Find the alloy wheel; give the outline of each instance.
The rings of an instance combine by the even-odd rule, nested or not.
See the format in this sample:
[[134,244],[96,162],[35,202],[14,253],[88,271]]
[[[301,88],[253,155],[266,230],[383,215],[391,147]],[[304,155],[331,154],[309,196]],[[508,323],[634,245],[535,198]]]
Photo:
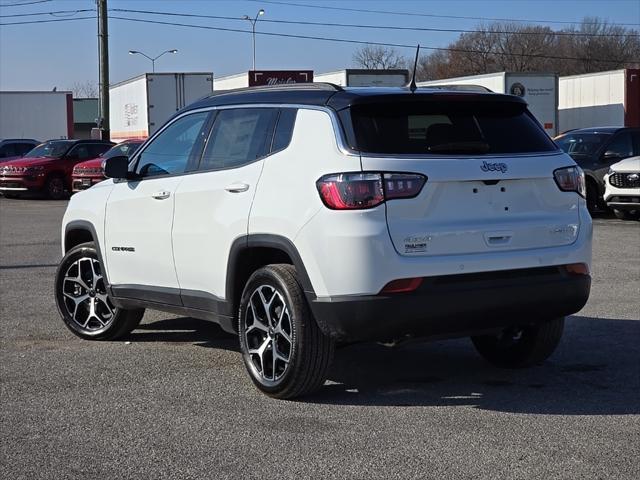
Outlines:
[[87,333],[96,333],[105,329],[111,324],[116,314],[116,310],[107,295],[104,280],[98,259],[88,257],[82,257],[71,264],[67,270],[63,279],[62,292],[64,303],[68,313],[78,328]]
[[268,285],[261,285],[252,292],[246,310],[244,320],[244,338],[249,359],[249,366],[254,376],[262,383],[269,386],[277,384],[286,372],[290,363],[293,349],[292,336],[292,323],[289,309],[283,296],[278,290]]

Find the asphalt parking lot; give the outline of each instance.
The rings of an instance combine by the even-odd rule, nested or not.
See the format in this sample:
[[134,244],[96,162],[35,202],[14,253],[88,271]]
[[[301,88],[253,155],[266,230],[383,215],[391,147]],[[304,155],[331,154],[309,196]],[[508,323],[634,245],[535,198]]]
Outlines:
[[100,343],[80,340],[67,331],[59,318],[52,296],[55,267],[60,258],[59,225],[67,202],[0,199],[0,479],[227,478],[588,478],[637,479],[640,465],[640,222],[625,222],[609,218],[596,218],[592,294],[588,305],[568,322],[560,348],[544,365],[525,371],[503,371],[484,363],[467,340],[407,343],[396,347],[369,344],[350,346],[338,351],[330,379],[319,394],[301,401],[276,401],[259,394],[246,376],[235,338],[205,322],[148,311],[142,325],[124,341]]

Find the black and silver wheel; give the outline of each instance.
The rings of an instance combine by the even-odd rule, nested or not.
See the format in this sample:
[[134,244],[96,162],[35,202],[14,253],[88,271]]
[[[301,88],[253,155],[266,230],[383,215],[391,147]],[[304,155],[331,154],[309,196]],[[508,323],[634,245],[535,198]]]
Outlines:
[[488,361],[494,365],[505,368],[523,368],[539,364],[548,358],[555,350],[561,338],[564,326],[564,316],[540,324],[517,327],[511,327],[495,335],[472,336],[472,342],[479,353]]
[[291,398],[310,393],[319,388],[324,382],[332,359],[334,345],[330,338],[322,333],[311,313],[293,267],[289,265],[270,265],[256,271],[247,282],[242,295],[239,312],[239,330],[240,344],[244,362],[248,372],[255,385],[266,394],[278,398]]
[[65,255],[58,268],[56,275],[55,293],[58,310],[66,326],[75,334],[85,339],[104,340],[113,340],[129,333],[138,325],[144,313],[144,309],[126,310],[116,308],[111,301],[107,293],[102,268],[93,243],[84,243],[73,248]]
[[56,175],[52,175],[46,180],[45,187],[45,192],[49,199],[58,200],[63,198],[65,194],[65,189],[64,180],[62,176]]

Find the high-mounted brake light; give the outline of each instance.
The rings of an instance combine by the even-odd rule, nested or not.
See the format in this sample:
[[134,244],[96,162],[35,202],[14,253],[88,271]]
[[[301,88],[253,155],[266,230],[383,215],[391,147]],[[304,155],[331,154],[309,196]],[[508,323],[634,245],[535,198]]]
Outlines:
[[329,209],[343,210],[366,209],[375,207],[388,200],[414,197],[419,194],[426,180],[425,176],[418,174],[390,173],[371,173],[362,172],[358,173],[345,173],[325,175],[317,181],[317,187],[323,202]]
[[568,192],[576,192],[584,198],[586,198],[586,186],[584,173],[580,167],[574,166],[576,167],[569,167],[558,169],[554,171],[554,179],[560,190]]

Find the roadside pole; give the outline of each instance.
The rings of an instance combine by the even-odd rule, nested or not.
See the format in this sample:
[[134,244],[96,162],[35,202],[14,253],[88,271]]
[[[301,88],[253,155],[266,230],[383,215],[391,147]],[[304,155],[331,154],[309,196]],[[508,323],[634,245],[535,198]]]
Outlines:
[[107,5],[107,0],[97,0],[99,53],[99,112],[101,123],[99,125],[102,131],[102,140],[110,140],[109,107],[109,70],[108,47],[108,28]]

